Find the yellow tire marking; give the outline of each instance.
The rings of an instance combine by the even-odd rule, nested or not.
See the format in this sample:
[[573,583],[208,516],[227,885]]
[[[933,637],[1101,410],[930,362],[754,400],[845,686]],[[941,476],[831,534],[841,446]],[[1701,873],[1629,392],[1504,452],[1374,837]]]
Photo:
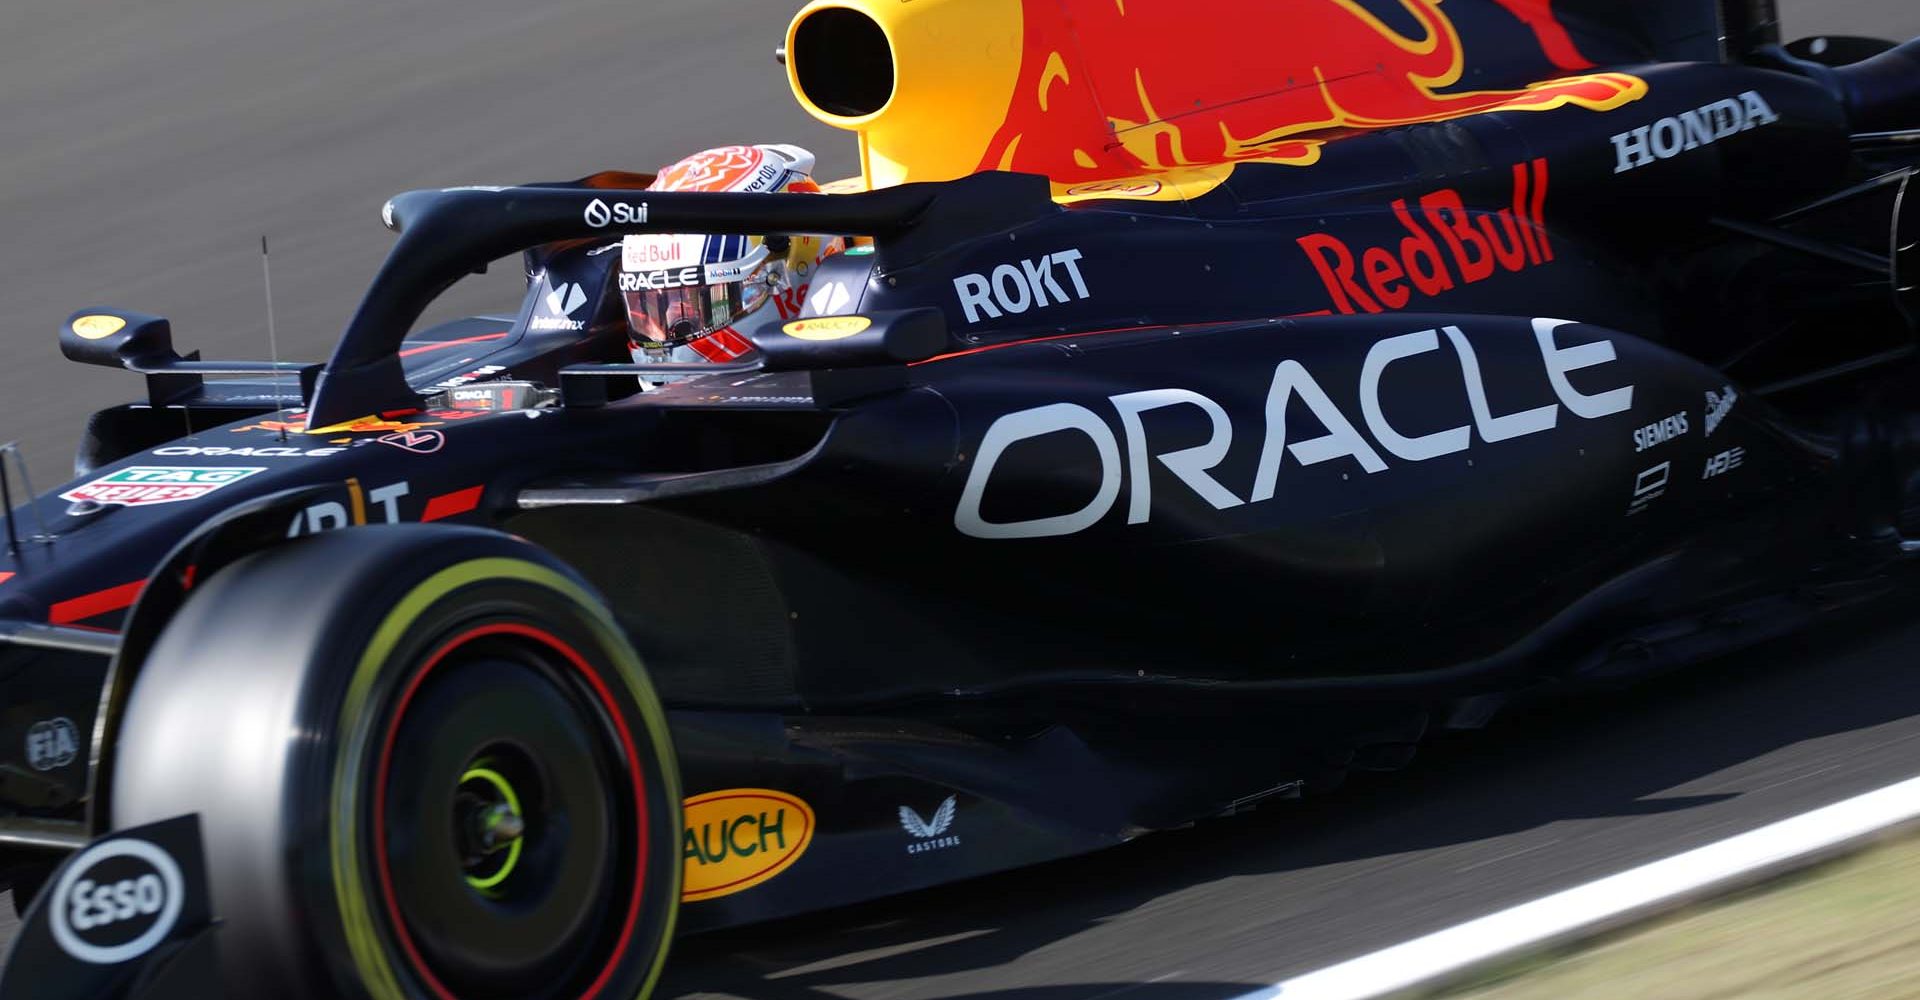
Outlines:
[[[361,856],[355,823],[363,810],[363,788],[352,778],[363,771],[374,742],[373,727],[360,725],[368,718],[373,688],[383,665],[408,629],[428,608],[459,588],[490,579],[515,579],[557,592],[587,612],[589,622],[644,719],[656,759],[660,760],[666,802],[671,809],[683,800],[664,712],[645,677],[644,669],[609,612],[592,596],[565,577],[545,567],[519,559],[497,557],[469,560],[435,573],[399,600],[377,628],[356,666],[336,728],[344,739],[334,768],[329,846],[333,884],[351,956],[363,984],[376,1000],[408,1000],[381,939],[373,905],[365,888],[365,860]],[[658,978],[677,917],[677,906],[669,913],[668,924],[639,997],[650,994]],[[681,867],[677,860],[666,866],[668,885],[648,888],[666,893],[677,905]],[[676,828],[662,849],[676,854],[679,832]]]

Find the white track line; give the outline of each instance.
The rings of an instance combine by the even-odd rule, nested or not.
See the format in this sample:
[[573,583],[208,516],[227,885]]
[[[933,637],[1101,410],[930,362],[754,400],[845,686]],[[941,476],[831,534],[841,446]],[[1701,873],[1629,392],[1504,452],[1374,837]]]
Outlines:
[[1560,939],[1780,867],[1797,860],[1813,858],[1896,825],[1920,818],[1920,778],[1914,778],[1690,851],[1529,902],[1244,995],[1236,1000],[1364,1000],[1419,985],[1493,959]]

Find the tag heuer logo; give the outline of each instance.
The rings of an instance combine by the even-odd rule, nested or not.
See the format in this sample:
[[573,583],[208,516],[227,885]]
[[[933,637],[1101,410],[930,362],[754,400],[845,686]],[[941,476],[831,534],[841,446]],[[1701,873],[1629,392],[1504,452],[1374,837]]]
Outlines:
[[61,493],[61,499],[128,506],[143,506],[197,499],[232,483],[264,471],[264,467],[168,467],[134,466],[118,470]]

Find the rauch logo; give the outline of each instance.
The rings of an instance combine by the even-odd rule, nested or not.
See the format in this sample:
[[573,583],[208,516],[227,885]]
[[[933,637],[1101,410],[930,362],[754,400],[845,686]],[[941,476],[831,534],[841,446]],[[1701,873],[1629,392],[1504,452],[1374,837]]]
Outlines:
[[1531,163],[1514,165],[1514,190],[1511,208],[1474,217],[1456,190],[1444,189],[1419,198],[1419,218],[1405,199],[1393,201],[1391,210],[1408,235],[1395,245],[1354,248],[1340,238],[1320,232],[1296,240],[1324,284],[1334,307],[1314,315],[1376,313],[1406,308],[1416,294],[1432,299],[1461,285],[1479,282],[1502,272],[1518,272],[1555,260],[1544,222],[1544,208],[1548,185],[1548,161],[1538,158]]
[[815,816],[809,805],[797,797],[781,792],[763,789],[728,789],[693,797],[684,801],[683,868],[682,900],[688,902],[717,898],[747,889],[775,877],[799,859],[809,846],[815,827]]

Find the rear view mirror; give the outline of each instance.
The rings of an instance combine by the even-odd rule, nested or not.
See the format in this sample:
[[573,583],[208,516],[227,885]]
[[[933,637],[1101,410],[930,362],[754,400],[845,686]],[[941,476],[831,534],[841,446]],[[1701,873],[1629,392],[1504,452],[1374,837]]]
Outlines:
[[899,365],[925,360],[951,348],[944,315],[937,309],[922,308],[899,311],[874,312],[863,315],[823,316],[762,325],[749,331],[749,336],[762,353],[768,371]]
[[127,311],[97,309],[82,311],[73,315],[61,329],[60,344],[63,355],[73,361],[110,367],[138,369],[180,360],[172,347],[170,322],[163,317]]

